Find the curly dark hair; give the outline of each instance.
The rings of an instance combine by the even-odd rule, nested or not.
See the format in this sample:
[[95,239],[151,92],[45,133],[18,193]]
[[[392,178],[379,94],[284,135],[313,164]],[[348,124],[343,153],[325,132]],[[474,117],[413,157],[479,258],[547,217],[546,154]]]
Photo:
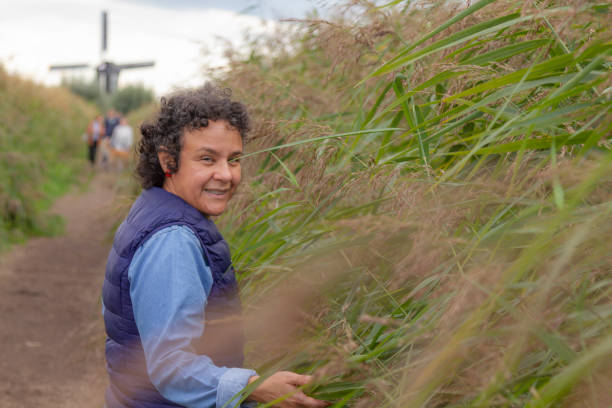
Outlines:
[[201,88],[190,90],[180,91],[162,99],[159,111],[153,119],[142,124],[140,128],[142,137],[138,145],[138,161],[136,169],[136,173],[143,188],[147,189],[154,186],[162,187],[164,180],[164,173],[158,159],[158,152],[163,151],[168,152],[172,160],[168,165],[169,171],[173,173],[177,171],[180,165],[179,158],[182,145],[182,135],[187,131],[207,127],[210,120],[225,120],[240,133],[243,142],[249,130],[249,119],[246,107],[242,103],[231,100],[231,91],[207,83]]

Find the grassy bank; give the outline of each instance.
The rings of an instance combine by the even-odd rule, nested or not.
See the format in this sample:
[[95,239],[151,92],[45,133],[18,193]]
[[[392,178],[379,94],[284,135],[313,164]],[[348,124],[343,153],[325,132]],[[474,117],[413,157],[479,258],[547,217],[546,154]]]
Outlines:
[[304,20],[294,32],[257,40],[248,56],[235,55],[229,70],[219,77],[250,107],[255,123],[243,162],[244,183],[229,212],[220,220],[242,280],[251,349],[249,358],[264,374],[280,368],[316,374],[319,384],[309,392],[336,402],[336,407],[482,407],[609,406],[612,369],[612,258],[608,247],[612,236],[611,119],[610,76],[612,45],[607,27],[611,12],[607,5],[588,2],[539,3],[483,0],[469,6],[432,4],[418,8],[396,1],[378,9],[363,2],[327,20]]
[[85,143],[80,139],[94,113],[94,109],[66,90],[46,88],[7,73],[0,68],[0,251],[13,242],[20,242],[32,235],[50,234],[61,230],[61,220],[45,213],[54,199],[65,193],[72,184],[82,177],[87,167],[85,159]]

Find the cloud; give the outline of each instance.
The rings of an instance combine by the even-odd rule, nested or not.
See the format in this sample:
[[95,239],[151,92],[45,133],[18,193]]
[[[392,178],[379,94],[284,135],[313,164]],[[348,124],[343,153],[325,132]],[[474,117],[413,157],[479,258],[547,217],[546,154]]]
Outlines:
[[291,17],[296,18],[302,18],[310,11],[315,8],[316,1],[308,0],[229,0],[220,1],[204,0],[122,0],[123,2],[145,4],[168,9],[183,10],[191,10],[222,9],[232,11],[241,14],[245,14],[274,19]]
[[[116,63],[124,63],[155,60],[156,67],[123,71],[120,76],[120,83],[140,83],[153,88],[159,94],[164,94],[176,87],[196,86],[203,82],[202,64],[206,63],[213,66],[223,64],[221,38],[239,48],[242,42],[244,31],[263,32],[272,30],[276,23],[253,16],[238,14],[229,10],[207,9],[164,8],[135,1],[117,0],[24,0],[3,6],[0,28],[0,60],[12,71],[50,85],[58,84],[63,75],[93,78],[93,68],[64,74],[47,71],[50,64],[88,63],[95,67],[100,61],[100,13],[103,9],[109,12],[109,39],[107,59]],[[207,54],[202,56],[203,49],[207,49]]]

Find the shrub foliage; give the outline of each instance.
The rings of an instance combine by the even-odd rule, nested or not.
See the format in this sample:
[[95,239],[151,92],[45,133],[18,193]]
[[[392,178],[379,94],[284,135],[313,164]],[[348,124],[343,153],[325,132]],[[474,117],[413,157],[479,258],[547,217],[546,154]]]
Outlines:
[[282,34],[255,40],[248,56],[233,52],[230,69],[217,75],[245,101],[256,121],[243,163],[245,181],[230,211],[220,219],[242,279],[253,347],[249,358],[265,373],[281,368],[315,373],[318,383],[307,392],[336,402],[334,407],[485,407],[606,406],[612,398],[609,387],[612,370],[612,259],[608,244],[612,238],[612,180],[610,71],[612,48],[609,30],[610,9],[606,3],[567,1],[537,2],[509,0],[482,0],[471,4],[391,1],[383,6],[354,1],[328,20],[312,19],[295,22]]
[[44,213],[53,199],[66,192],[70,184],[76,182],[85,164],[85,145],[81,136],[95,112],[91,107],[65,90],[45,88],[7,73],[0,68],[0,249],[5,248],[10,242],[22,240],[29,235],[53,233],[61,225],[60,220]]

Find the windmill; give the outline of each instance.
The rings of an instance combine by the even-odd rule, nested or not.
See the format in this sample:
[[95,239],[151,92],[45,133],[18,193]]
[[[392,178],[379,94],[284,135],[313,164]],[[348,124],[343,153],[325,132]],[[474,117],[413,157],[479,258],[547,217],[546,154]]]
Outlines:
[[[113,93],[117,88],[119,74],[122,70],[149,67],[154,66],[155,62],[151,61],[131,63],[121,64],[117,64],[106,59],[106,53],[108,46],[107,31],[108,23],[108,13],[103,10],[101,26],[102,30],[101,35],[101,62],[95,68],[98,81],[100,88],[108,94]],[[63,65],[51,65],[48,70],[55,71],[87,68],[91,64],[65,64]]]

